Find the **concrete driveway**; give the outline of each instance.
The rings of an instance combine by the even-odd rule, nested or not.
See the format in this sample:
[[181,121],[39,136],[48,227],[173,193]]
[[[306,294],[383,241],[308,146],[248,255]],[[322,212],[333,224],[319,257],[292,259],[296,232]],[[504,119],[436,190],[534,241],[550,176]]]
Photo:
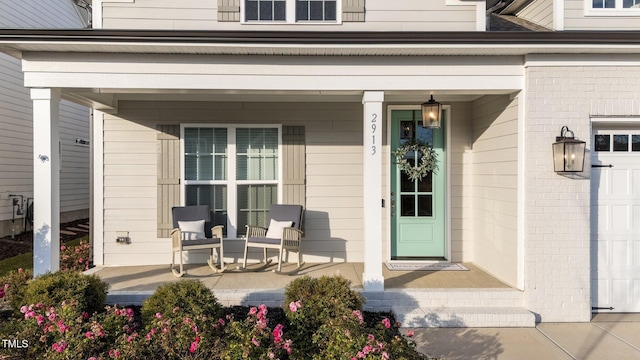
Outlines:
[[415,333],[414,339],[417,343],[419,351],[444,360],[495,359],[513,359],[517,360],[534,359],[598,359],[635,360],[640,359],[640,314],[600,314],[595,316],[590,323],[540,323],[534,328],[433,328],[413,329]]

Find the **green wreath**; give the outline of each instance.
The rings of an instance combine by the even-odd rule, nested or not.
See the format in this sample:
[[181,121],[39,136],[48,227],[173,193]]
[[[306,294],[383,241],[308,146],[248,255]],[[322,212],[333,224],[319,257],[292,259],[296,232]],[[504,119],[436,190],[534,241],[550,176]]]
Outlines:
[[[418,181],[425,177],[430,172],[434,172],[438,169],[437,162],[437,154],[431,145],[422,142],[418,140],[412,139],[402,145],[392,153],[396,158],[396,163],[401,171],[402,171],[413,181]],[[418,163],[414,167],[405,156],[411,151],[422,154]]]

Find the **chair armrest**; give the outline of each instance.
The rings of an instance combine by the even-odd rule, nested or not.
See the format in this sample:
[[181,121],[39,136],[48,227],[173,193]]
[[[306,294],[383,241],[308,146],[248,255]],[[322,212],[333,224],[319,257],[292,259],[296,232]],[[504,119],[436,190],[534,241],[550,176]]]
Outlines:
[[211,228],[212,237],[215,238],[217,237],[218,238],[222,239],[223,237],[223,225],[218,225]]
[[267,229],[263,227],[248,225],[246,225],[247,232],[246,236],[247,238],[252,237],[265,237],[266,235]]
[[172,230],[170,234],[172,239],[172,245],[174,250],[177,249],[179,249],[181,245],[181,237],[182,239],[181,230],[178,228],[176,228]]
[[283,239],[282,239],[284,247],[300,247],[301,240],[303,233],[301,230],[292,227],[288,227],[283,229]]

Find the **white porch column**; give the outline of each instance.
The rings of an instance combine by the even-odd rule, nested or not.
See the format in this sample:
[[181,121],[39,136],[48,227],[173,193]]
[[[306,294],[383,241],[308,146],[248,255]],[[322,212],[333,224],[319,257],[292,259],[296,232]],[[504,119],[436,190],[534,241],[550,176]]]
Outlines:
[[382,209],[381,204],[382,192],[382,105],[384,98],[384,91],[365,91],[362,100],[363,105],[364,163],[364,199],[363,203],[364,209],[364,263],[363,286],[365,291],[384,291],[384,278],[382,274]]
[[31,98],[33,102],[33,112],[34,200],[34,276],[40,275],[49,272],[55,272],[59,270],[60,227],[60,154],[59,129],[58,125],[59,119],[59,110],[60,94],[58,89],[31,89]]

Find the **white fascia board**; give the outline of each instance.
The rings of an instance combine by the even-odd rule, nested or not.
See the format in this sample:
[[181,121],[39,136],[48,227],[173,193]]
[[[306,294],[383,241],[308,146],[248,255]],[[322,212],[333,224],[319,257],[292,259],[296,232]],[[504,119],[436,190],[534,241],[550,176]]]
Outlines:
[[640,66],[640,55],[636,54],[593,54],[587,55],[583,54],[579,55],[567,54],[535,54],[526,56],[524,66],[526,67],[575,66],[579,67],[586,66]]

